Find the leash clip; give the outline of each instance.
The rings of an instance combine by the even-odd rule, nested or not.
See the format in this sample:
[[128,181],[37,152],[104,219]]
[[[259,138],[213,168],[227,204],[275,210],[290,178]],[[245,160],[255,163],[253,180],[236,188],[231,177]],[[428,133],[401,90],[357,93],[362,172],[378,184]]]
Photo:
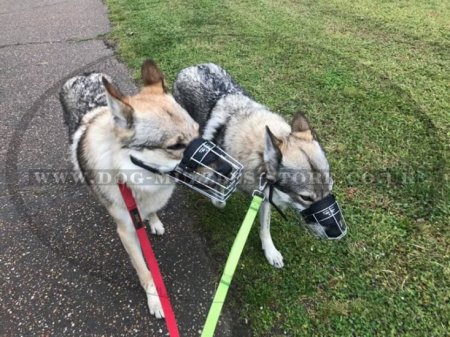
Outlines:
[[268,185],[269,190],[269,194],[268,199],[269,202],[282,217],[283,219],[287,220],[286,216],[280,208],[276,205],[272,199],[273,199],[273,193],[275,182],[267,180],[266,177],[266,172],[262,173],[259,179],[259,188],[254,190],[252,196],[256,195],[260,197],[265,201],[267,199],[264,191]]
[[266,198],[266,196],[264,192],[264,191],[267,186],[268,182],[265,177],[266,177],[266,173],[264,172],[260,175],[259,180],[259,185],[258,189],[255,189],[252,194],[252,197],[257,196],[261,198],[262,198],[263,202]]

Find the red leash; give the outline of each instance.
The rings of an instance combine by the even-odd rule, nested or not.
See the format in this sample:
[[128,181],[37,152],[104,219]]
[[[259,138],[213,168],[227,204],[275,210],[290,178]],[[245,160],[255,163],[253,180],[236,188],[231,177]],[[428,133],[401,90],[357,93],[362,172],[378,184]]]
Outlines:
[[135,200],[129,187],[126,184],[120,183],[118,185],[123,198],[131,217],[136,230],[137,235],[139,239],[140,245],[148,267],[152,275],[165,317],[167,328],[171,337],[179,337],[179,333],[176,320],[165,285],[159,268],[158,263],[152,248],[145,229],[145,225],[140,216]]

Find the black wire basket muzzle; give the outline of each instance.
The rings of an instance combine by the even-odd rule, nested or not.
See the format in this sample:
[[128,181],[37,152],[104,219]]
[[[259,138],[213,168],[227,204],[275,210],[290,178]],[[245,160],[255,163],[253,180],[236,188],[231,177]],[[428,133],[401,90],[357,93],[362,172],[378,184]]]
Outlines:
[[335,240],[339,240],[345,236],[347,232],[347,227],[340,207],[334,195],[330,194],[322,199],[313,203],[306,209],[300,212],[306,223],[306,226],[312,233],[320,238]]
[[202,138],[196,138],[187,147],[184,152],[183,159],[169,175],[179,182],[200,193],[205,196],[214,200],[223,202],[227,200],[236,189],[240,181],[243,167],[240,163],[215,144]]

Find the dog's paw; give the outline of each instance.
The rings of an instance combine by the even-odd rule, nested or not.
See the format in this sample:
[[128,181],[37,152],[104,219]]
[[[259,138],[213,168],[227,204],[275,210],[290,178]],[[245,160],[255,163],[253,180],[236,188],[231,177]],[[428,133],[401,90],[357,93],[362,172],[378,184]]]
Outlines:
[[274,247],[265,248],[264,251],[265,256],[270,265],[274,266],[276,268],[281,268],[284,266],[282,254],[273,246]]
[[211,199],[212,204],[217,208],[221,209],[225,208],[226,204],[227,203],[223,201],[219,201]]
[[165,229],[161,221],[159,220],[152,223],[150,222],[151,233],[154,234],[158,235],[162,235],[165,233]]
[[155,287],[156,286],[152,285],[147,288],[146,293],[147,295],[148,307],[151,315],[155,316],[158,319],[164,318],[164,314],[160,300]]

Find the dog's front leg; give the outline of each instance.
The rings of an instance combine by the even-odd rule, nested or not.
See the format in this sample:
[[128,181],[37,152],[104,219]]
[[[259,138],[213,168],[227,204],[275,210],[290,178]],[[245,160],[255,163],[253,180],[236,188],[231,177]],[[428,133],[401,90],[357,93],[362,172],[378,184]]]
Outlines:
[[283,261],[283,257],[279,251],[276,248],[272,240],[270,231],[271,211],[271,206],[268,201],[264,201],[260,210],[260,237],[262,244],[262,248],[264,251],[265,256],[268,262],[273,266],[277,268],[282,268],[284,265]]
[[115,219],[117,224],[117,230],[122,243],[129,256],[134,267],[138,275],[140,282],[146,293],[149,310],[151,314],[158,318],[163,318],[164,314],[162,308],[161,303],[158,296],[157,291],[150,272],[148,269],[141,251],[139,240],[129,214],[127,210],[115,208],[108,209]]
[[154,234],[159,235],[163,235],[165,231],[165,229],[162,223],[156,213],[150,213],[148,217],[149,225],[150,223],[151,233]]

